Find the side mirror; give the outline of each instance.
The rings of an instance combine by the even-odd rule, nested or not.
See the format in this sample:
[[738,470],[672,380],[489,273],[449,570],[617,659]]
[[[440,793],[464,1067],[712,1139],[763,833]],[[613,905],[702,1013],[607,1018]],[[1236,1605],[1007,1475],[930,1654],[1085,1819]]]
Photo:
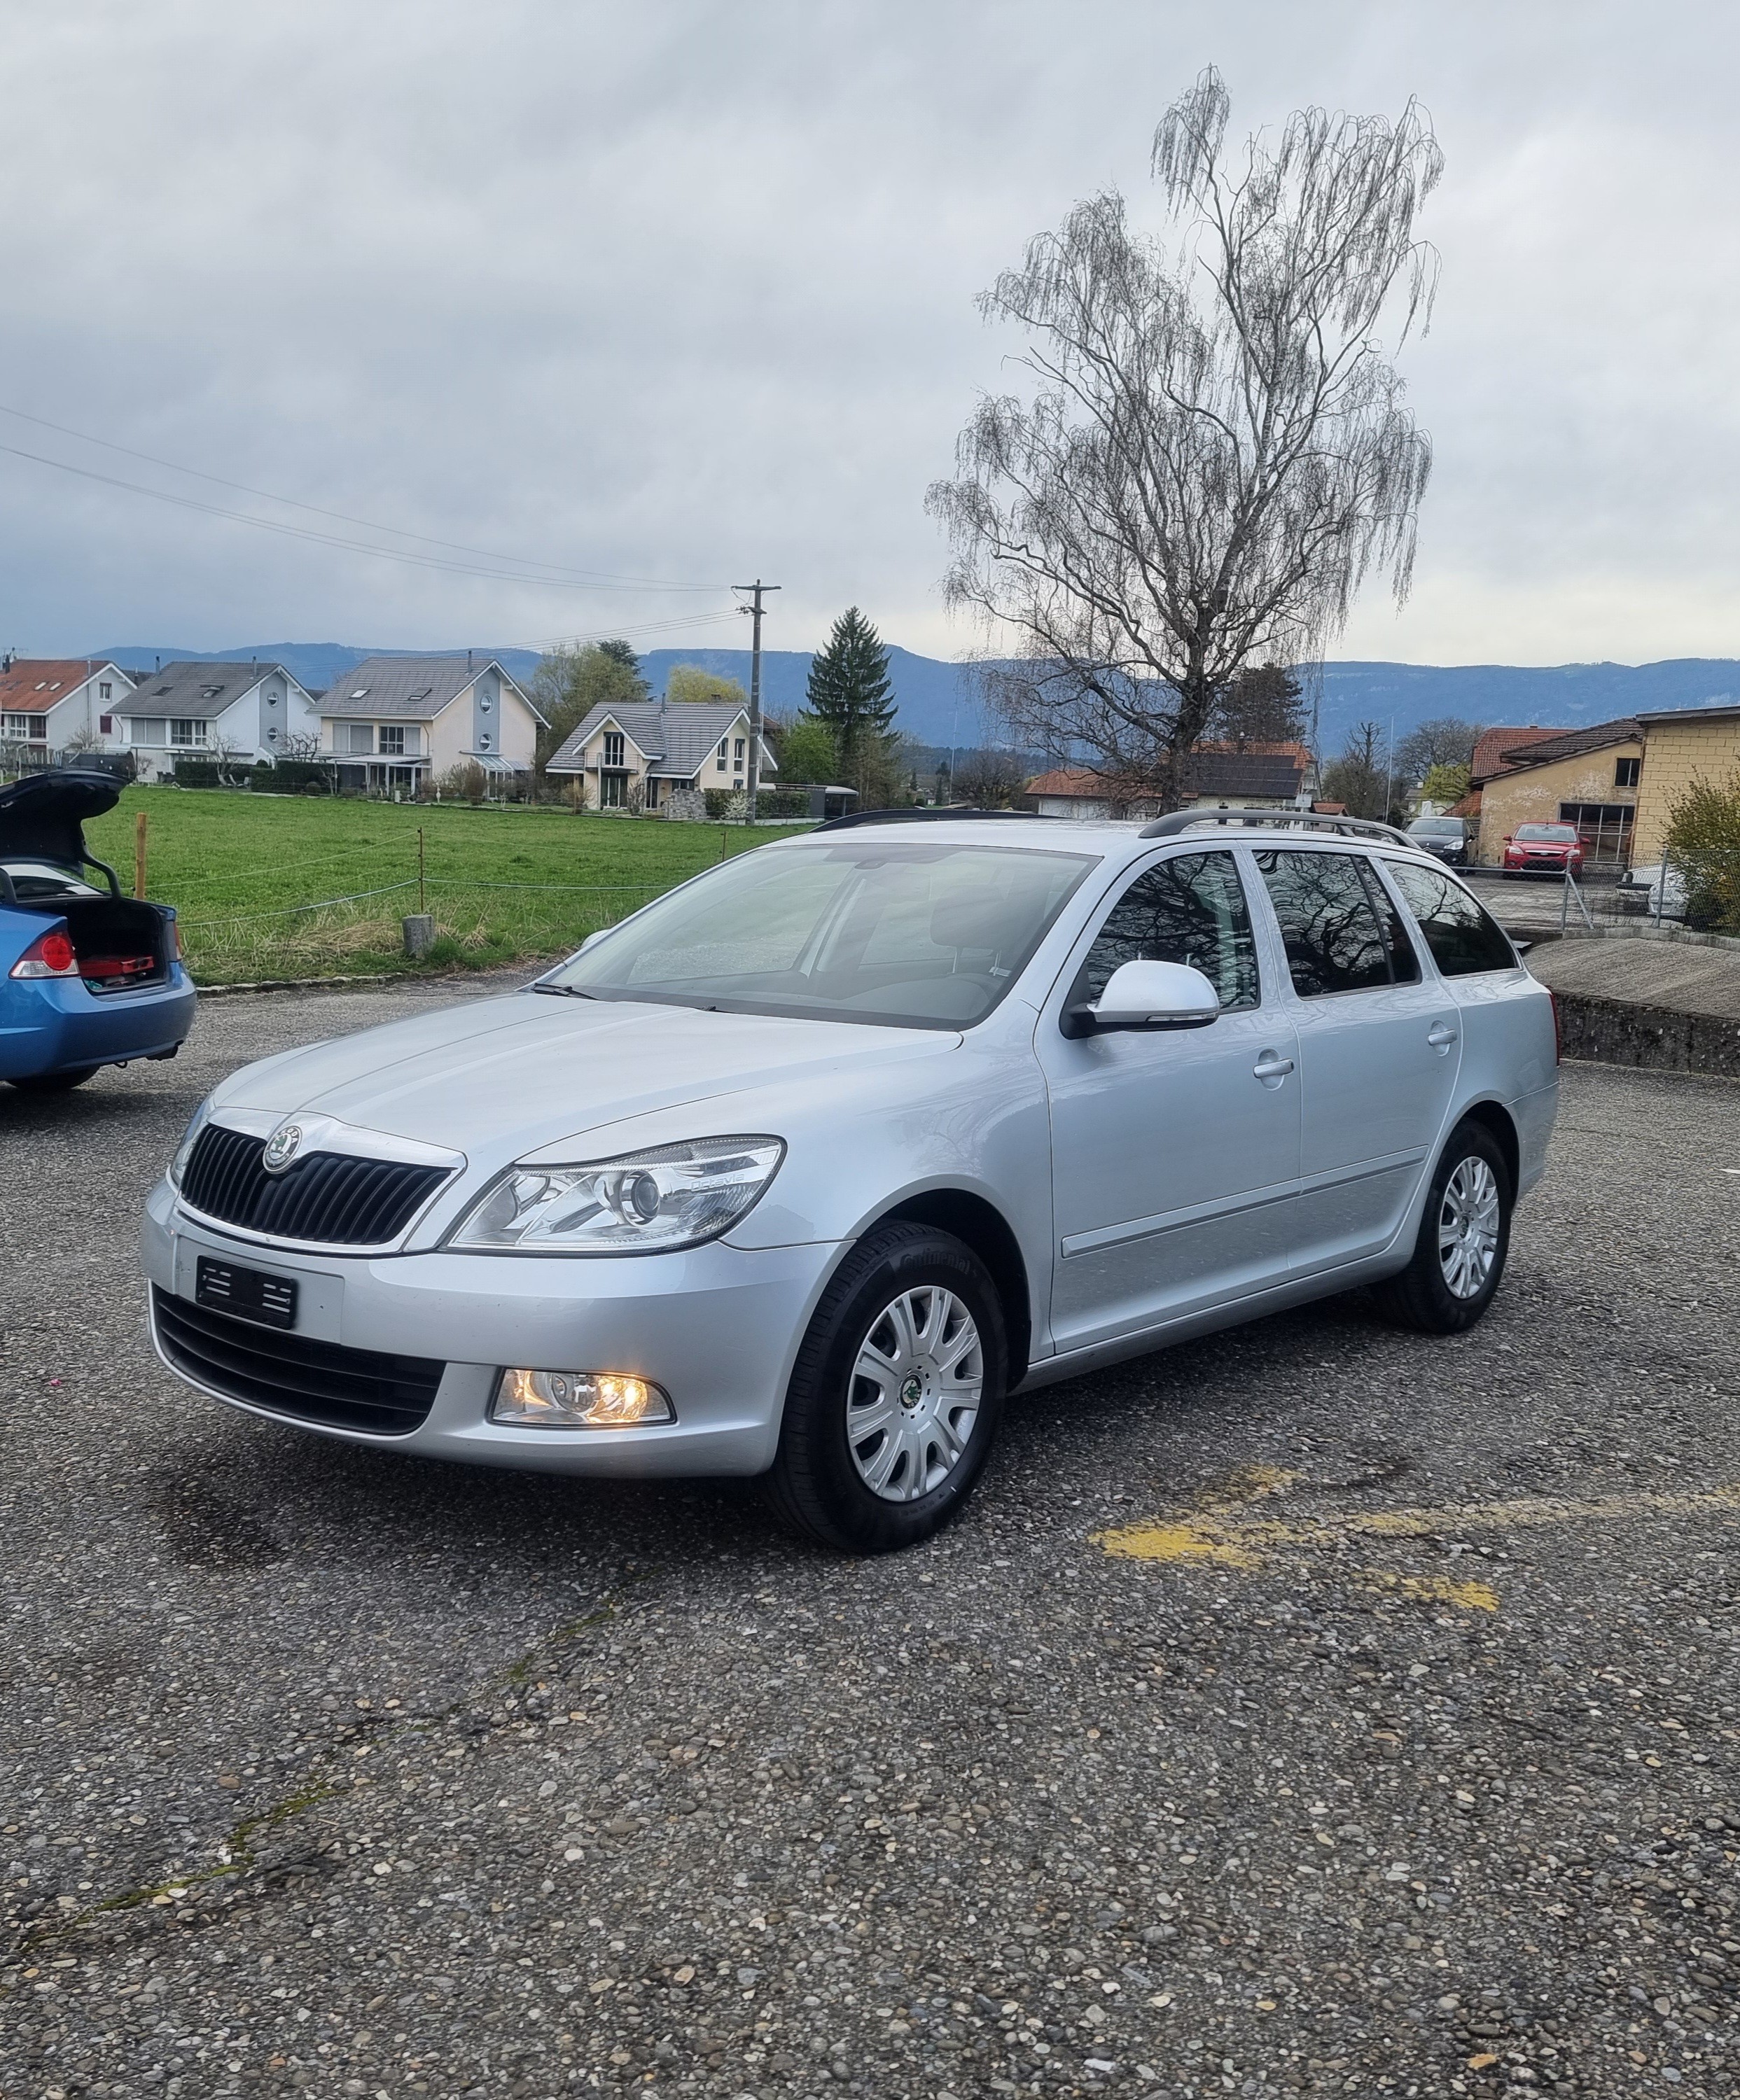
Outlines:
[[1121,965],[1113,974],[1097,1004],[1076,1006],[1066,1010],[1065,1033],[1074,1037],[1116,1030],[1177,1030],[1206,1027],[1217,1021],[1220,1009],[1218,995],[1206,976],[1191,966],[1160,961],[1137,960]]
[[586,937],[575,952],[578,955],[582,955],[602,940],[611,929],[607,928],[595,930]]

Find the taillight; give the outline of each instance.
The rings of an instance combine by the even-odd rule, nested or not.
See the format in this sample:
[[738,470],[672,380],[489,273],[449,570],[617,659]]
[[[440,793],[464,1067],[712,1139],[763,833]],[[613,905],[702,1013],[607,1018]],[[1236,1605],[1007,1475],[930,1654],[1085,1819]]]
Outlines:
[[1555,1034],[1555,1065],[1562,1064],[1562,1030],[1559,1004],[1556,993],[1549,990],[1549,999],[1551,1003]]
[[26,950],[9,973],[14,978],[40,979],[76,977],[78,973],[77,959],[72,940],[64,930],[56,929],[42,935]]

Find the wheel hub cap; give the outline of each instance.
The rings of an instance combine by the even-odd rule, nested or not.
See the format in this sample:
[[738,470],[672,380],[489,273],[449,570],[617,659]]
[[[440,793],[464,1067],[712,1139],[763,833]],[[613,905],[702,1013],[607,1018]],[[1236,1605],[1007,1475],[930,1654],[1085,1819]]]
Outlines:
[[1446,1184],[1439,1220],[1439,1258],[1446,1285],[1453,1295],[1464,1299],[1477,1296],[1491,1276],[1499,1240],[1500,1209],[1497,1180],[1486,1161],[1473,1156],[1460,1161]]
[[874,1318],[857,1353],[847,1397],[846,1436],[854,1465],[864,1483],[881,1498],[897,1502],[915,1500],[940,1485],[958,1466],[971,1439],[983,1391],[983,1355],[975,1322],[964,1302],[942,1286],[921,1286],[899,1295]]

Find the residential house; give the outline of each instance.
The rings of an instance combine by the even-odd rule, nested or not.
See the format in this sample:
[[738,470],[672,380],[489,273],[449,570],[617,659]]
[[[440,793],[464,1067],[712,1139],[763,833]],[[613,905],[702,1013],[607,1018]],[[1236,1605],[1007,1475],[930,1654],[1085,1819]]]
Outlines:
[[417,792],[426,779],[472,762],[494,780],[531,771],[542,717],[517,683],[494,659],[468,652],[448,656],[373,655],[338,680],[319,702],[322,756],[334,760],[340,787],[376,792]]
[[115,712],[122,697],[133,690],[133,677],[113,663],[101,659],[31,660],[9,655],[0,660],[0,744],[24,747],[33,758],[46,761],[91,749],[112,748],[116,736]]
[[[660,810],[679,791],[740,790],[746,788],[749,727],[747,709],[730,701],[682,703],[652,700],[621,704],[600,704],[591,710],[548,761],[548,774],[584,779],[588,804],[597,808]],[[777,772],[777,763],[765,739],[760,744],[759,778],[765,783]]]
[[[1307,748],[1299,743],[1248,744],[1242,752],[1224,743],[1201,746],[1185,760],[1177,808],[1304,808],[1317,787],[1317,768]],[[1143,819],[1159,814],[1164,804],[1158,794],[1132,793],[1128,786],[1089,769],[1057,769],[1031,779],[1020,801],[1036,814],[1092,821]]]
[[1634,827],[1632,860],[1638,866],[1652,866],[1661,861],[1674,807],[1695,783],[1726,788],[1740,778],[1740,706],[1725,705],[1649,712],[1637,717],[1644,738],[1644,756]]
[[1587,865],[1627,866],[1631,859],[1633,824],[1645,747],[1638,720],[1627,717],[1574,730],[1530,734],[1527,742],[1499,752],[1499,767],[1486,775],[1481,792],[1477,860],[1486,866],[1501,862],[1505,841],[1522,823],[1574,823],[1582,836]]
[[1507,769],[1505,753],[1534,742],[1548,740],[1565,734],[1561,729],[1537,726],[1500,726],[1483,730],[1474,745],[1470,767],[1470,792],[1454,805],[1446,814],[1463,818],[1472,826],[1477,842],[1483,792],[1486,782]]
[[275,762],[280,757],[312,753],[319,737],[319,718],[312,697],[281,664],[252,660],[246,662],[183,661],[171,663],[116,699],[113,715],[124,747],[133,753],[141,780],[169,779],[179,757],[223,757],[240,765]]

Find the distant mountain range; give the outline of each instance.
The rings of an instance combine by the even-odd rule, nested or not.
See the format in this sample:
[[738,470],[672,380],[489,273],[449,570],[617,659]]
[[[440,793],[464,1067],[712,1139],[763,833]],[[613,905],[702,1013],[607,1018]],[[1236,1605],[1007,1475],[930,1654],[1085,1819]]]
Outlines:
[[[1323,666],[1318,718],[1323,752],[1333,757],[1356,724],[1369,719],[1399,739],[1423,720],[1453,716],[1487,725],[1578,726],[1653,709],[1733,703],[1740,693],[1740,660],[1686,659],[1633,666],[1603,663],[1543,668],[1485,665],[1439,667],[1383,662],[1332,662]],[[996,724],[984,721],[969,668],[891,647],[890,665],[902,730],[922,744],[964,748],[1004,740]],[[280,662],[311,690],[323,691],[376,650],[332,643],[245,644],[220,652],[127,645],[91,652],[132,670],[149,673],[161,661],[260,659]],[[802,705],[811,657],[808,651],[769,651],[762,655],[762,704],[771,711],[790,715]],[[744,650],[692,649],[649,651],[642,658],[643,670],[656,693],[676,664],[694,664],[749,683],[749,654]],[[493,656],[516,678],[529,678],[539,660],[534,651],[506,648],[476,650],[479,660]]]

